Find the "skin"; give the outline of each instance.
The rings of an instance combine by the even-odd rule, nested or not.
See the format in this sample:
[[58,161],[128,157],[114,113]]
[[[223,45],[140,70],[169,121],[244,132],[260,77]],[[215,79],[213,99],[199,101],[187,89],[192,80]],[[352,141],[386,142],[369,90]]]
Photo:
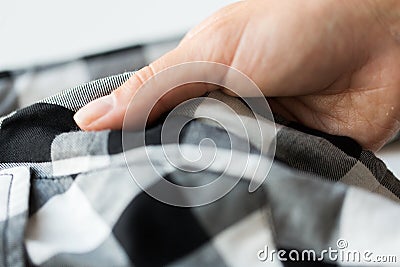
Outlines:
[[[194,61],[208,61],[221,63],[235,68],[250,77],[268,98],[272,110],[289,120],[296,121],[312,128],[336,135],[348,136],[358,141],[364,148],[376,151],[400,129],[400,1],[383,0],[379,1],[357,0],[346,1],[336,0],[255,0],[235,3],[220,10],[189,32],[177,47],[154,62],[137,72],[124,84],[110,95],[96,100],[79,110],[74,118],[79,126],[85,130],[120,129],[129,100],[139,91],[144,82],[163,70],[177,64]],[[165,95],[154,107],[150,119],[154,119],[186,99],[203,95],[207,91],[220,89],[213,86],[202,84],[191,84],[179,88]],[[151,91],[140,91],[140,100],[144,103],[151,101]],[[152,88],[156,89],[161,81],[156,80]],[[137,113],[140,117],[140,105],[136,105]]]

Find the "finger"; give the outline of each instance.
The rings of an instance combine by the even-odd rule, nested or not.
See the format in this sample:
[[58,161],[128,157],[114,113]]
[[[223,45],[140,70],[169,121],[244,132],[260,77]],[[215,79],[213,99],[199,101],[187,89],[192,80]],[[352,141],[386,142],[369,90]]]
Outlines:
[[[121,129],[126,111],[134,96],[138,100],[132,108],[132,114],[137,111],[136,115],[132,115],[133,124],[140,121],[143,108],[153,105],[149,120],[154,119],[183,101],[187,99],[202,95],[208,91],[217,89],[217,86],[201,82],[209,79],[218,81],[223,79],[224,72],[213,73],[213,70],[201,66],[184,68],[167,71],[168,75],[159,75],[164,71],[172,67],[186,62],[201,61],[211,61],[228,64],[234,51],[225,45],[221,47],[221,38],[210,38],[210,36],[226,36],[217,32],[237,31],[237,27],[225,21],[232,21],[231,17],[235,18],[234,12],[240,10],[241,2],[229,6],[219,11],[190,32],[184,39],[179,46],[154,62],[138,71],[126,82],[109,95],[96,100],[81,109],[75,114],[74,119],[81,128],[85,130]],[[190,79],[199,82],[194,84],[176,85]],[[231,36],[230,44],[233,48],[237,40]],[[167,85],[177,87],[170,91]],[[162,94],[163,98],[159,99]]]
[[[164,56],[155,62],[138,71],[126,82],[109,95],[98,99],[90,103],[81,109],[75,114],[74,119],[81,128],[85,130],[120,129],[122,126],[125,114],[129,105],[131,104],[130,114],[143,114],[145,110],[152,109],[148,119],[151,121],[158,117],[165,112],[187,99],[202,95],[209,91],[218,88],[215,86],[202,83],[187,84],[179,86],[181,80],[190,78],[192,72],[200,73],[200,69],[182,68],[178,71],[169,70],[168,74],[159,74],[170,67],[190,60],[190,52],[182,48],[177,48]],[[147,119],[142,116],[130,116],[132,125],[142,123],[142,120]],[[133,103],[133,96],[140,100]],[[179,85],[174,89],[174,85]],[[204,76],[203,80],[208,79]],[[199,78],[194,80],[200,80]]]

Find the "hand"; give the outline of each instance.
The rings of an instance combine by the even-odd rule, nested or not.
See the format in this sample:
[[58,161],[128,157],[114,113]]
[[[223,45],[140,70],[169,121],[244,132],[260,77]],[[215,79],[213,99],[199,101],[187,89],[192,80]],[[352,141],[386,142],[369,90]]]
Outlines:
[[[378,150],[400,127],[400,14],[400,3],[396,0],[375,1],[369,0],[353,0],[349,1],[329,0],[279,0],[255,0],[235,3],[220,10],[187,34],[178,47],[136,73],[124,84],[110,95],[96,100],[79,110],[75,116],[76,123],[84,130],[118,129],[122,127],[124,115],[130,99],[146,80],[164,69],[181,63],[195,61],[209,61],[221,63],[236,68],[250,77],[268,98],[272,110],[286,118],[328,133],[352,137],[367,149]],[[156,105],[152,113],[155,118],[187,99],[202,95],[206,92],[217,88],[199,84],[191,84],[169,93]],[[141,101],[149,101],[149,93],[141,92]]]

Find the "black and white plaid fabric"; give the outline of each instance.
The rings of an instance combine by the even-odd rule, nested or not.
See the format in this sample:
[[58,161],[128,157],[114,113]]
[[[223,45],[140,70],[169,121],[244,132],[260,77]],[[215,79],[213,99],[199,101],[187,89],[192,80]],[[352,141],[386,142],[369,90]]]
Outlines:
[[71,88],[84,83],[135,69],[139,69],[173,48],[178,44],[179,39],[174,39],[130,47],[103,53],[91,55],[71,61],[55,63],[51,65],[40,65],[18,70],[0,70],[0,116],[8,114],[17,108],[25,107],[52,95],[55,95],[64,89]]
[[[267,266],[358,266],[399,265],[400,230],[397,224],[400,219],[400,183],[374,154],[364,150],[350,138],[330,135],[280,120],[275,135],[267,137],[276,142],[275,160],[266,181],[254,192],[248,193],[250,180],[245,177],[225,196],[207,205],[186,208],[168,205],[151,197],[136,184],[126,164],[136,169],[147,183],[145,188],[162,191],[161,178],[180,185],[197,186],[213,182],[221,173],[223,169],[211,168],[198,172],[183,171],[165,161],[158,166],[158,178],[143,159],[144,146],[136,145],[122,149],[122,131],[81,132],[73,120],[74,113],[90,101],[109,93],[129,78],[131,72],[96,80],[64,91],[2,117],[0,123],[0,266]],[[224,129],[199,117],[216,112],[208,101],[200,101],[195,105],[182,111],[179,116],[192,119],[181,133],[179,141],[188,151],[195,150],[204,138],[212,138],[217,148],[242,158],[243,151],[230,148],[228,132],[235,127]],[[215,92],[207,96],[222,101],[241,114],[250,125],[254,119],[240,100]],[[152,149],[154,157],[161,155],[161,121],[146,131],[146,146]],[[2,75],[1,85],[18,82],[14,75]],[[197,198],[206,198],[212,191],[199,195],[178,196],[189,202]],[[252,140],[250,154],[259,154],[258,140]],[[224,179],[236,179],[242,173],[229,173]],[[229,122],[230,114],[219,113],[218,117]],[[142,135],[132,132],[130,136],[133,141]],[[243,136],[234,135],[237,142],[245,141]],[[5,110],[16,106],[9,101]],[[267,155],[262,155],[266,161],[271,160]]]

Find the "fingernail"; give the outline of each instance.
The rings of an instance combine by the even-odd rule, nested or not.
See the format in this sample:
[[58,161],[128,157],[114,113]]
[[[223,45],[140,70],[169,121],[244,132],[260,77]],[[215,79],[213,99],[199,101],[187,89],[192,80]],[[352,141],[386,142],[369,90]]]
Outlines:
[[113,106],[113,101],[112,96],[108,95],[107,95],[91,102],[77,111],[74,117],[75,122],[80,126],[87,126],[105,115],[110,111],[112,110]]

